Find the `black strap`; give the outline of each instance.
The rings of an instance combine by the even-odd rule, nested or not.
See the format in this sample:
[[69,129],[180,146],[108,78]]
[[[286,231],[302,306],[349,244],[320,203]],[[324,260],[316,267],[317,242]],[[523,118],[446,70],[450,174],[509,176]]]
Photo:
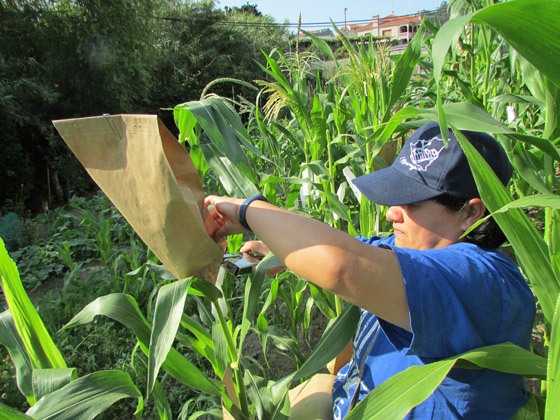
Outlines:
[[239,212],[239,221],[242,226],[248,231],[252,231],[248,224],[246,220],[246,213],[247,209],[252,202],[257,200],[262,201],[268,202],[265,197],[261,194],[256,195],[246,199],[240,207]]

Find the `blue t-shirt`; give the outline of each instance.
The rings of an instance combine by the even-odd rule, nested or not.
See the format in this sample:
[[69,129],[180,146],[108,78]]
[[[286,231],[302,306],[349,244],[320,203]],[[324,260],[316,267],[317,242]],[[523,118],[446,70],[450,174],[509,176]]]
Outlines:
[[[350,362],[341,369],[336,378],[333,388],[334,419],[342,419],[348,414],[349,409],[385,380],[413,365],[422,365],[450,357],[479,347],[508,342],[529,348],[535,312],[535,301],[530,289],[514,263],[497,250],[486,250],[472,244],[460,243],[439,249],[419,250],[394,247],[394,237],[382,239],[375,237],[361,240],[374,246],[388,247],[396,253],[402,271],[410,314],[412,333],[382,320],[363,309],[354,344],[354,354]],[[525,403],[527,396],[523,377],[485,369],[456,369],[452,370],[432,395],[408,413],[407,418],[425,419],[456,418],[499,419],[509,418]]]

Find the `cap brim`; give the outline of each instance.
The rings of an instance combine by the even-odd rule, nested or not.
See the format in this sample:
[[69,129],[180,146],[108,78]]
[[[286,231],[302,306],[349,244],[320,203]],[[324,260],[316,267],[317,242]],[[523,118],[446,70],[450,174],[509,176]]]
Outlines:
[[378,204],[389,206],[410,204],[430,199],[442,194],[442,192],[429,187],[410,178],[392,167],[388,167],[356,178],[352,181],[360,191],[370,200]]

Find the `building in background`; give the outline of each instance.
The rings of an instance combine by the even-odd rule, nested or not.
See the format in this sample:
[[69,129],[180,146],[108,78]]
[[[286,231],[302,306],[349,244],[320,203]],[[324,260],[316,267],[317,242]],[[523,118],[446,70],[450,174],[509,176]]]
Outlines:
[[[422,18],[421,14],[398,16],[392,14],[382,18],[377,15],[373,16],[371,22],[364,24],[351,24],[340,28],[341,33],[348,37],[369,38],[370,35],[376,38],[384,38],[396,44],[408,44],[416,33],[420,25]],[[322,38],[332,38],[336,35],[329,29],[321,29],[314,31],[307,31],[316,36]],[[300,31],[297,38],[306,38],[305,34]]]

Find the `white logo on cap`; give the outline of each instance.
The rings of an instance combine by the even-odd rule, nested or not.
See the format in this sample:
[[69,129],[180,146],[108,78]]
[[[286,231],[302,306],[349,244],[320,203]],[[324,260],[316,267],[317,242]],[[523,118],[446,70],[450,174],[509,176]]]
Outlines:
[[442,138],[436,136],[428,140],[421,139],[415,142],[410,143],[410,162],[405,155],[400,158],[400,163],[409,167],[410,170],[426,171],[429,166],[436,160],[437,160],[444,146]]

